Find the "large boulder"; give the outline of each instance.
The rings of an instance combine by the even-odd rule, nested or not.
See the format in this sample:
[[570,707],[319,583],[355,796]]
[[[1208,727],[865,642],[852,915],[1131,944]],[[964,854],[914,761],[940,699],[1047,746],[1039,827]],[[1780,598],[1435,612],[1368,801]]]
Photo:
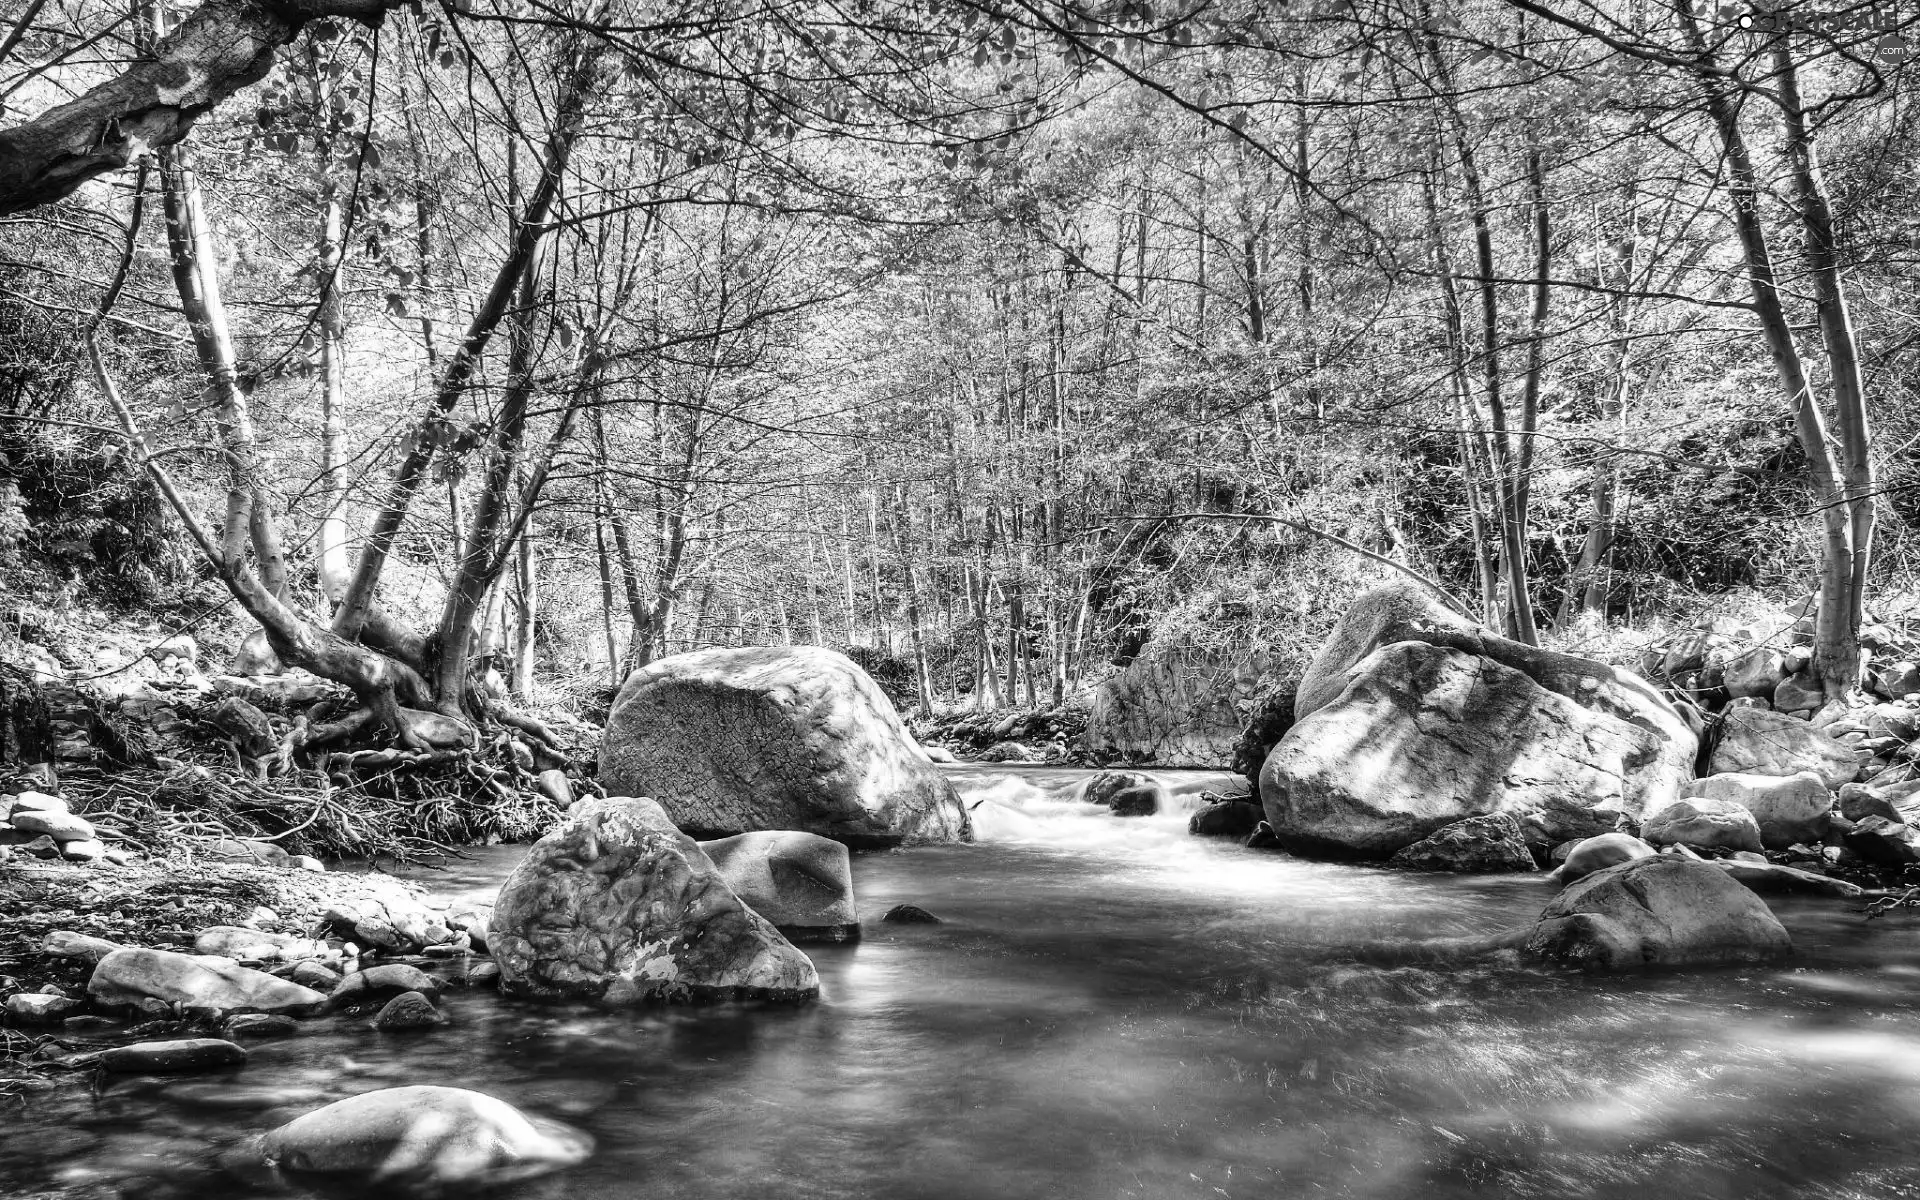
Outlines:
[[818,979],[811,961],[736,895],[699,845],[676,828],[661,805],[648,798],[615,797],[579,801],[561,823],[536,844],[504,883],[492,913],[488,937],[506,992],[538,998],[579,998],[615,1006],[667,1001],[751,998],[794,1000],[818,995]]
[[865,848],[915,841],[964,841],[971,835],[967,813],[955,790],[910,738],[890,702],[866,673],[841,653],[812,647],[707,650],[662,659],[630,674],[613,705],[600,749],[599,780],[610,794],[658,796],[673,822],[698,837],[718,837],[756,830],[803,830]]
[[1498,812],[1516,817],[1533,845],[1601,834],[1673,798],[1690,775],[1698,742],[1682,716],[1639,677],[1606,665],[1513,642],[1479,628],[1408,586],[1367,592],[1342,619],[1307,671],[1295,699],[1296,723],[1269,755],[1261,773],[1261,796],[1270,825],[1289,850],[1381,859],[1457,820]]
[[814,834],[791,831],[757,831],[699,844],[729,887],[750,908],[794,942],[841,942],[858,940],[860,932],[848,849],[842,844]]
[[1638,859],[1597,872],[1569,886],[1548,905],[1525,939],[1524,952],[1534,957],[1599,969],[1763,962],[1781,958],[1791,953],[1790,937],[1766,905],[1747,888],[1710,863],[1669,856]]
[[1811,770],[1831,790],[1853,781],[1861,760],[1854,750],[1805,720],[1788,714],[1750,706],[1730,707],[1722,717],[1718,741],[1710,760],[1710,774],[1744,773],[1785,777]]
[[1703,798],[1736,803],[1751,813],[1757,822],[1761,843],[1769,849],[1785,849],[1797,843],[1817,843],[1828,833],[1834,798],[1820,777],[1808,770],[1789,776],[1730,773],[1701,778],[1688,784],[1682,793],[1684,798]]
[[258,1143],[266,1164],[297,1178],[304,1175],[440,1194],[447,1189],[487,1187],[535,1176],[576,1164],[590,1155],[594,1144],[588,1135],[559,1123],[527,1114],[497,1098],[458,1088],[418,1085],[378,1090],[337,1101],[270,1131]]
[[88,983],[88,993],[101,1008],[143,1008],[143,1002],[155,1001],[200,1014],[226,1016],[240,1011],[309,1016],[325,1008],[328,997],[304,986],[214,957],[197,957],[158,949],[120,948],[100,959]]
[[1443,827],[1427,837],[1396,852],[1390,861],[1393,865],[1420,870],[1472,873],[1536,871],[1538,867],[1524,840],[1520,823],[1510,814],[1497,813],[1466,818]]

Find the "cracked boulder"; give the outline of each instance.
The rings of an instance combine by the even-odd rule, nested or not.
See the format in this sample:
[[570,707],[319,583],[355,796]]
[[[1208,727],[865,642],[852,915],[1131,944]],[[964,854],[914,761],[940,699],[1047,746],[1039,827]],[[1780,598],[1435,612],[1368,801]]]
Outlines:
[[1465,873],[1530,872],[1539,869],[1523,838],[1523,831],[1516,818],[1504,813],[1470,817],[1443,827],[1427,837],[1396,852],[1390,861],[1393,865],[1419,870]]
[[1698,742],[1682,716],[1638,676],[1606,665],[1516,643],[1489,633],[1409,589],[1389,587],[1364,595],[1343,618],[1308,670],[1295,700],[1296,722],[1269,754],[1259,777],[1266,817],[1283,847],[1301,853],[1380,860],[1466,817],[1507,814],[1519,822],[1527,844],[1544,846],[1605,833],[1674,798],[1690,773]]
[[730,999],[805,1000],[819,994],[814,965],[768,921],[743,902],[700,846],[676,828],[661,805],[649,798],[615,797],[579,802],[562,823],[534,846],[502,886],[490,920],[489,939],[505,992],[530,998],[587,1000],[610,1006]]
[[675,825],[700,838],[715,838],[759,830],[798,830],[823,835],[859,848],[892,846],[906,841],[951,842],[970,838],[968,815],[953,787],[910,738],[892,704],[868,675],[844,655],[814,646],[709,650],[663,658],[629,675],[612,708],[599,752],[599,782],[612,794],[656,796]]
[[1532,957],[1601,970],[1769,962],[1791,954],[1790,936],[1763,901],[1725,871],[1710,863],[1669,856],[1638,859],[1593,873],[1566,888],[1547,907],[1527,935],[1522,952]]

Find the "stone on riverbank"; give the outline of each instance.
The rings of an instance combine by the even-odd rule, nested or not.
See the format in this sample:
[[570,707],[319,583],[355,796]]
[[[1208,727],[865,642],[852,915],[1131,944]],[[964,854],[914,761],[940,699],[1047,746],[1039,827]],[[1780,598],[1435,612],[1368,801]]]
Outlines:
[[1396,852],[1390,860],[1391,865],[1418,870],[1468,873],[1529,872],[1539,869],[1525,843],[1521,824],[1509,814],[1497,813],[1463,819],[1445,826],[1427,837]]
[[394,963],[374,965],[346,975],[331,992],[328,998],[331,1006],[336,1009],[406,992],[415,992],[436,998],[445,988],[441,981],[410,965]]
[[1703,798],[1736,803],[1751,813],[1757,822],[1760,839],[1765,848],[1783,850],[1796,843],[1818,843],[1828,832],[1834,797],[1820,777],[1809,770],[1788,776],[1778,776],[1743,773],[1720,774],[1692,781],[1683,790],[1683,798]]
[[80,959],[95,965],[112,953],[123,948],[119,943],[100,938],[68,931],[55,931],[45,935],[40,948],[43,953],[60,957]]
[[5,1013],[13,1023],[30,1025],[58,1023],[81,1008],[80,1002],[64,996],[44,993],[16,993],[5,997]]
[[503,885],[493,912],[489,937],[507,992],[531,997],[588,999],[615,1006],[652,1002],[732,998],[807,999],[818,995],[818,979],[810,960],[733,893],[713,863],[694,841],[678,830],[660,805],[648,798],[611,797],[581,802],[529,852]]
[[613,705],[600,748],[599,780],[611,794],[658,796],[674,824],[700,837],[718,837],[758,830],[803,830],[861,847],[895,845],[903,841],[962,842],[971,836],[966,810],[949,782],[911,740],[891,703],[862,669],[839,653],[809,646],[710,650],[664,658],[630,675]]
[[1698,741],[1680,714],[1643,680],[1622,669],[1509,641],[1460,618],[1415,588],[1394,586],[1369,591],[1345,614],[1309,668],[1295,698],[1296,723],[1270,753],[1261,774],[1261,795],[1269,822],[1287,849],[1349,857],[1383,858],[1457,820],[1500,811],[1520,820],[1529,843],[1545,844],[1608,832],[1620,817],[1632,818],[1671,799],[1690,775]]
[[1647,815],[1642,824],[1641,832],[1646,841],[1656,846],[1681,845],[1697,849],[1720,849],[1757,852],[1762,849],[1760,827],[1753,813],[1734,801],[1703,798],[1677,800]]
[[1647,842],[1630,834],[1615,832],[1581,840],[1573,845],[1560,865],[1547,876],[1549,882],[1565,886],[1598,871],[1640,858],[1653,857],[1659,852]]
[[1861,761],[1853,749],[1800,717],[1754,707],[1728,707],[1722,718],[1718,741],[1710,759],[1710,775],[1736,773],[1786,777],[1809,771],[1819,777],[1826,788],[1837,789],[1854,780]]
[[529,1178],[579,1163],[591,1154],[594,1142],[585,1134],[560,1123],[528,1115],[499,1099],[463,1089],[434,1086],[411,1086],[379,1090],[338,1101],[272,1130],[260,1140],[259,1151],[267,1164],[295,1178],[306,1175],[413,1188],[481,1187]]
[[303,1015],[317,1013],[326,1006],[327,997],[308,988],[250,968],[199,959],[170,951],[123,947],[100,960],[88,984],[88,993],[100,1007],[112,1009],[140,1007],[143,1001],[154,1000],[189,1011],[224,1016],[242,1011]]
[[195,938],[194,947],[196,953],[221,956],[240,960],[254,960],[276,962],[334,959],[340,958],[340,952],[321,942],[293,935],[269,932],[243,926],[215,925],[201,931]]
[[793,831],[757,831],[699,844],[735,896],[792,942],[841,942],[858,940],[860,931],[849,852],[844,844],[817,835]]
[[1583,967],[1616,970],[1653,966],[1680,966],[1773,961],[1791,953],[1791,939],[1763,901],[1714,864],[1664,856],[1639,859],[1599,871],[1568,887],[1548,905],[1527,936],[1523,951],[1531,956]]

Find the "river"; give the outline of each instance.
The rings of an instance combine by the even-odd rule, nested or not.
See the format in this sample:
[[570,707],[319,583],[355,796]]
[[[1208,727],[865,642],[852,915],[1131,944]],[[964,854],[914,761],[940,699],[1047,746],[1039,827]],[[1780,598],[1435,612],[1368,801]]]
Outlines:
[[[235,1077],[115,1080],[33,1096],[0,1117],[0,1196],[61,1187],[144,1200],[262,1196],[211,1165],[217,1150],[336,1097],[399,1083],[458,1083],[590,1130],[599,1150],[584,1166],[509,1190],[509,1197],[835,1200],[1212,1200],[1219,1197],[1885,1197],[1920,1194],[1920,921],[1900,915],[1871,923],[1835,900],[1775,901],[1799,951],[1789,966],[1595,979],[1501,961],[1447,968],[1363,966],[1346,949],[1367,940],[1490,932],[1531,920],[1550,894],[1539,878],[1423,876],[1304,861],[1186,836],[1183,813],[1120,820],[1072,799],[1087,771],[1036,767],[950,768],[981,824],[979,844],[855,856],[866,939],[851,946],[811,946],[825,995],[806,1008],[731,1007],[616,1013],[512,1004],[481,990],[449,992],[450,1026],[422,1034],[373,1034],[362,1019],[321,1018],[292,1040],[254,1044],[252,1062]],[[443,872],[414,872],[441,893],[489,898],[521,851],[497,847]],[[944,917],[938,926],[883,926],[877,916],[906,901]],[[1162,776],[1187,797],[1225,777],[1169,772]]]

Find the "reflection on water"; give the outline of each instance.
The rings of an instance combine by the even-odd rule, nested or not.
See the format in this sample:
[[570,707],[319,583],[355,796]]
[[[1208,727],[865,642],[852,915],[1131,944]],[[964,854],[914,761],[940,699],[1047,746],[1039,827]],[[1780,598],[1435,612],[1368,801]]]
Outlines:
[[[406,1082],[471,1086],[590,1130],[600,1153],[564,1176],[512,1188],[511,1197],[1045,1198],[1599,1196],[1896,1196],[1920,1190],[1920,944],[1907,917],[1866,923],[1843,905],[1806,899],[1776,903],[1801,952],[1792,966],[1599,981],[1495,961],[1457,969],[1364,966],[1343,949],[1364,940],[1484,932],[1529,920],[1548,894],[1538,879],[1425,877],[1296,860],[1184,836],[1185,811],[1123,821],[1076,801],[1085,770],[1010,767],[951,771],[979,818],[983,844],[855,857],[867,939],[854,946],[812,946],[826,999],[803,1009],[735,1007],[619,1014],[510,1005],[489,994],[451,992],[452,1026],[402,1038],[332,1018],[285,1042],[261,1044],[234,1082],[131,1080],[38,1095],[0,1122],[0,1191],[102,1184],[131,1197],[259,1195],[211,1170],[208,1151],[342,1095]],[[440,886],[483,897],[518,855],[482,850]],[[892,927],[870,920],[902,901],[933,910],[945,925]],[[1188,798],[1228,777],[1168,773]]]

